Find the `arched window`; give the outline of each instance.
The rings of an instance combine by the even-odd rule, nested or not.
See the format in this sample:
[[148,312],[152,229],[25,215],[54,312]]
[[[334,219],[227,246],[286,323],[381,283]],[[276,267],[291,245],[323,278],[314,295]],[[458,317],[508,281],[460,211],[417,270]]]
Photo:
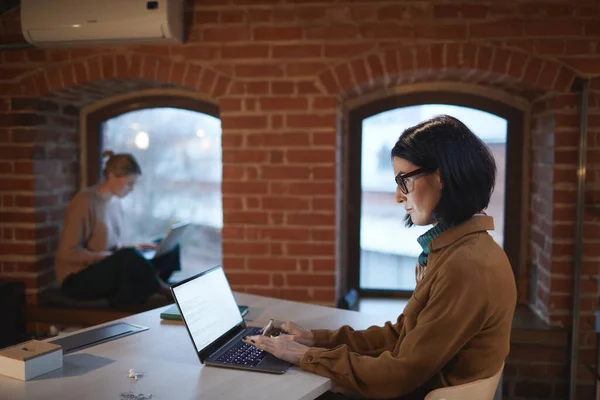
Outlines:
[[142,173],[133,192],[123,200],[124,221],[123,238],[125,242],[141,242],[155,239],[165,234],[171,224],[184,221],[192,224],[186,233],[182,248],[182,262],[183,270],[175,279],[187,277],[204,269],[221,263],[221,230],[223,224],[221,190],[222,167],[221,154],[221,128],[217,107],[185,97],[165,97],[154,96],[132,99],[112,104],[87,115],[87,172],[87,184],[92,185],[100,181],[103,162],[99,155],[106,149],[119,153],[132,153],[141,165]]
[[405,227],[403,223],[404,208],[395,203],[395,185],[390,152],[401,133],[407,128],[439,114],[449,114],[461,120],[488,145],[495,157],[498,169],[496,186],[486,213],[494,217],[495,231],[489,233],[506,250],[516,275],[522,259],[521,211],[524,203],[523,117],[521,112],[502,103],[472,95],[443,92],[435,92],[390,97],[367,104],[351,111],[349,115],[349,146],[345,158],[345,174],[347,181],[346,203],[344,215],[348,234],[342,250],[346,272],[347,289],[356,289],[359,294],[361,309],[369,311],[367,304],[380,304],[369,299],[409,298],[415,286],[415,263],[422,249],[415,239],[431,227]]

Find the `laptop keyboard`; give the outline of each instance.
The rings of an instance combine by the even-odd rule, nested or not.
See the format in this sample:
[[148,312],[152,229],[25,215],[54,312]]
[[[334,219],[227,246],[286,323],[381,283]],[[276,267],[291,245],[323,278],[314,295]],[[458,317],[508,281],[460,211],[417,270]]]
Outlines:
[[[268,353],[240,340],[239,342],[229,348],[226,352],[216,359],[216,361],[228,364],[251,366],[257,366],[260,362]],[[261,328],[252,328],[245,332],[247,336],[249,336],[261,334]]]

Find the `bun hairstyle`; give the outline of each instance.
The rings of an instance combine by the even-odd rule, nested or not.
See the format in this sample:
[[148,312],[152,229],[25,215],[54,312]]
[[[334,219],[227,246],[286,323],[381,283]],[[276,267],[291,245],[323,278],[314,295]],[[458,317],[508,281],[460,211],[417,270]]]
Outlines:
[[120,153],[116,154],[110,150],[104,150],[102,153],[102,157],[107,159],[103,172],[104,177],[107,177],[110,172],[117,177],[121,177],[133,175],[142,175],[141,169],[137,161],[133,155],[129,153]]
[[115,153],[111,150],[104,150],[102,153],[102,158],[109,158],[109,159],[115,155]]

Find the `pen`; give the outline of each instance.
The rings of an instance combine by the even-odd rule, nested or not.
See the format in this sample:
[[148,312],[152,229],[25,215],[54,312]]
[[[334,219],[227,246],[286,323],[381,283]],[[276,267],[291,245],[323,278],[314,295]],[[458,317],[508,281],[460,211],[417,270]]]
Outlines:
[[270,331],[271,328],[273,324],[274,320],[272,319],[271,318],[269,322],[262,330],[262,335],[263,335],[267,336],[267,332]]

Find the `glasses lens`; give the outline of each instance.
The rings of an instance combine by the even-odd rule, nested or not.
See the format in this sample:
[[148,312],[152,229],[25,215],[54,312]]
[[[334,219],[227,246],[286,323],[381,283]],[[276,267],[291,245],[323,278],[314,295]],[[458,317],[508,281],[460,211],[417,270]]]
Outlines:
[[401,191],[405,194],[408,194],[409,191],[407,185],[406,180],[405,180],[402,178],[400,178],[400,187]]
[[396,183],[404,194],[408,194],[408,190],[406,182],[406,180],[401,177],[400,174],[395,177],[395,179]]

